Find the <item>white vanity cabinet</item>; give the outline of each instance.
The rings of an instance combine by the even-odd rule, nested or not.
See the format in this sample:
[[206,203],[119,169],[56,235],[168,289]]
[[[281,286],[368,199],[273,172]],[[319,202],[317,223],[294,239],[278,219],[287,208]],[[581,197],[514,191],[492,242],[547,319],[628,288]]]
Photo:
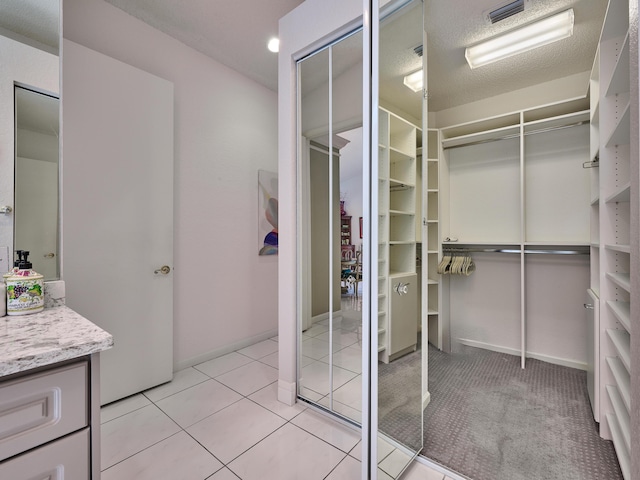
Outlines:
[[99,359],[100,351],[110,348],[113,343],[113,337],[65,306],[45,310],[40,314],[0,318],[0,479],[23,480],[45,479],[66,480],[98,480],[100,476],[100,430]]
[[91,415],[91,400],[94,395],[92,391],[91,358],[84,358],[78,361],[38,369],[33,373],[29,371],[10,376],[7,380],[0,381],[0,479],[29,480],[36,478],[50,478],[58,480],[81,480],[99,477],[91,475],[92,460],[91,455],[92,437],[99,435],[99,405],[95,416]]

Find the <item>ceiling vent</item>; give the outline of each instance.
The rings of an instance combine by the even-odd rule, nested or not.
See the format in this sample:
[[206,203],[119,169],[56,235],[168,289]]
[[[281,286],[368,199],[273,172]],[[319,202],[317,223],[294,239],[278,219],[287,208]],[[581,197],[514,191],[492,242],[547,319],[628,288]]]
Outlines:
[[505,5],[501,7],[495,9],[489,12],[488,16],[491,23],[494,24],[498,22],[516,14],[524,11],[524,0],[516,0]]
[[416,47],[415,46],[413,50],[416,55],[420,57],[424,56],[423,55],[423,45],[420,45]]

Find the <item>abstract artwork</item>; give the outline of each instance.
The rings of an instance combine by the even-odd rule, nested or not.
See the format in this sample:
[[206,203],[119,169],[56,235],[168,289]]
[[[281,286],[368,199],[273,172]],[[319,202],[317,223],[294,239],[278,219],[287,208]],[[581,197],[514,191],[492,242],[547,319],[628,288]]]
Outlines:
[[258,229],[259,255],[277,255],[278,251],[278,178],[276,173],[259,170],[258,175],[259,204],[258,207]]

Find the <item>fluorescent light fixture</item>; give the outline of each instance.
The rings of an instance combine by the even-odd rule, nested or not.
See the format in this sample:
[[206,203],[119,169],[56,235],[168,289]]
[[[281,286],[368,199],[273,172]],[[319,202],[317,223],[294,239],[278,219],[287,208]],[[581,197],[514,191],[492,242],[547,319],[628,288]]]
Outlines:
[[472,69],[481,66],[561,40],[569,37],[573,34],[574,16],[573,8],[524,26],[467,48],[464,55]]
[[269,50],[270,51],[274,53],[278,53],[279,49],[279,39],[277,38],[273,38],[271,39],[270,39],[267,45],[267,46]]
[[422,69],[414,72],[410,74],[405,76],[403,81],[404,85],[411,89],[412,91],[417,92],[422,90],[423,86],[423,73]]

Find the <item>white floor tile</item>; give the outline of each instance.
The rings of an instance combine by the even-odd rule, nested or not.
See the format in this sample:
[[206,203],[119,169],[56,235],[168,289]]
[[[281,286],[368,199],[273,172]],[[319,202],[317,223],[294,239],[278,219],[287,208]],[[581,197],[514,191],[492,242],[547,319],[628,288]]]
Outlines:
[[175,372],[172,381],[145,391],[144,395],[152,401],[155,402],[162,399],[205,381],[209,379],[209,377],[196,369],[190,367],[177,372]]
[[356,480],[360,479],[362,475],[361,471],[362,467],[361,463],[351,457],[347,456],[331,473],[325,480]]
[[299,480],[303,478],[307,480],[323,480],[345,456],[343,452],[299,428],[291,424],[287,424],[282,427],[229,464],[228,468],[243,480]]
[[223,468],[210,477],[209,477],[205,480],[239,480],[237,476],[230,471],[229,469],[225,468]]
[[316,362],[319,360],[313,359],[304,355],[301,355],[301,368]]
[[360,423],[362,422],[362,412],[339,402],[334,399],[332,409],[329,403],[330,403],[329,394],[318,401],[319,404],[326,407],[331,410],[341,415]]
[[[301,351],[302,355],[318,360],[329,355],[329,342],[315,338],[310,338],[302,341]],[[334,353],[336,350],[334,348]]]
[[[357,346],[349,346],[334,353],[333,358],[333,363],[334,365],[351,371],[357,373],[362,373],[362,349],[356,345]],[[319,360],[325,363],[329,363],[329,355],[325,356]]]
[[292,423],[347,453],[360,441],[360,433],[327,417],[326,415],[308,409],[290,421]]
[[242,398],[239,394],[215,380],[211,379],[156,402],[156,403],[164,412],[183,428],[185,428],[234,403]]
[[[340,329],[333,332],[333,341],[334,345],[338,345],[346,347],[352,345],[358,345],[360,340],[357,334],[352,332],[346,331]],[[324,333],[316,336],[314,338],[328,342],[330,335],[328,331]]]
[[130,413],[152,403],[142,394],[137,394],[118,401],[114,402],[101,408],[101,423],[105,423],[128,413]]
[[314,323],[311,327],[303,332],[303,334],[309,336],[310,338],[328,331],[329,330],[328,326],[321,323]]
[[357,411],[362,411],[362,376],[358,375],[351,380],[335,390],[333,396],[334,400],[350,407]]
[[324,395],[323,395],[308,388],[301,384],[299,392],[300,396],[310,401],[315,402],[320,402]]
[[379,468],[378,469],[378,480],[395,480],[394,478],[390,476],[385,472]]
[[188,428],[187,432],[191,435],[209,451],[224,463],[228,463],[286,423],[284,419],[266,409],[247,399],[244,399],[212,415]]
[[398,449],[396,449],[379,463],[380,470],[381,469],[395,479],[409,463],[412,457]]
[[[318,362],[302,368],[301,385],[310,389],[323,395],[328,395],[330,390],[329,377],[329,365],[321,362]],[[357,376],[357,374],[339,367],[333,367],[333,383],[334,389],[339,388],[350,380]]]
[[444,480],[445,477],[444,474],[438,472],[414,460],[411,465],[407,469],[403,475],[401,480]]
[[194,366],[194,368],[213,378],[226,373],[249,363],[251,363],[251,359],[243,355],[233,352],[222,356]]
[[[377,444],[377,448],[378,458],[380,462],[389,455],[395,448],[383,439],[378,438]],[[353,448],[349,453],[349,455],[362,462],[361,447],[361,442]]]
[[247,396],[278,380],[278,370],[274,368],[256,361],[251,363],[238,368],[233,371],[217,377],[216,380],[245,396]]
[[155,405],[148,405],[140,409],[103,424],[101,428],[101,451],[102,469],[107,468],[175,434],[180,431],[180,427],[168,417]]
[[102,472],[101,480],[154,480],[161,479],[201,480],[212,474],[224,466],[184,431],[180,432],[134,455]]
[[241,354],[249,357],[255,360],[259,359],[267,355],[277,352],[278,348],[278,344],[270,340],[266,340],[252,345],[237,351]]
[[264,363],[274,368],[278,369],[279,365],[279,352],[276,351],[276,352],[261,358],[258,360],[262,363]]
[[292,406],[289,406],[277,400],[277,382],[275,382],[249,396],[248,398],[283,418],[290,420],[305,410],[306,410],[307,406],[300,402],[296,403]]

